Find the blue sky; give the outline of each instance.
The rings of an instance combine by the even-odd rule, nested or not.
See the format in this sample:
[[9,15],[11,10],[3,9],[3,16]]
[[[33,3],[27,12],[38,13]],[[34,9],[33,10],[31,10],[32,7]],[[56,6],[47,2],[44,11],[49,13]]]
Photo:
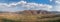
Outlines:
[[[29,8],[29,9],[32,9],[33,8],[33,9],[38,9],[41,10],[41,9],[44,9],[45,10],[45,9],[47,10],[48,8],[50,11],[57,11],[57,10],[54,5],[57,5],[55,4],[55,0],[23,0],[23,1],[22,0],[0,0],[0,4],[2,4],[2,5],[0,5],[0,11],[19,11],[19,10],[25,10]],[[43,7],[43,8],[40,8],[40,6]],[[33,6],[30,6],[32,4]],[[52,8],[49,8],[49,7],[52,7]],[[20,2],[19,4],[18,2]],[[21,3],[23,3],[22,5]],[[4,6],[2,7],[2,5]],[[8,7],[10,5],[10,7]],[[24,5],[27,4],[27,5]],[[31,7],[33,7],[31,8]],[[48,7],[46,8],[46,7]],[[4,5],[3,4],[4,4]],[[34,4],[34,5],[33,4]],[[37,5],[37,6],[36,6]],[[40,6],[39,5],[40,5]],[[42,5],[42,6],[41,5]],[[27,6],[27,7],[26,6]],[[28,7],[29,6],[29,7]],[[28,7],[28,8],[27,7]],[[44,8],[45,7],[45,8]],[[56,10],[55,9],[56,9]]]
[[[32,2],[38,3],[47,4],[52,4],[53,0],[51,3],[50,0],[25,0],[23,1]],[[0,0],[0,3],[7,3],[18,2],[22,0]]]

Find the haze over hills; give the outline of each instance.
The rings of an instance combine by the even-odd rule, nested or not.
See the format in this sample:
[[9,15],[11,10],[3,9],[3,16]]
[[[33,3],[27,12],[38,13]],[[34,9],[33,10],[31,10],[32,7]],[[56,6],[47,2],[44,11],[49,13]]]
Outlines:
[[40,14],[60,14],[60,12],[56,11],[52,11],[40,10],[26,10],[22,11],[18,11],[14,12],[4,11],[0,11],[0,13],[11,13],[22,14],[35,14],[33,15]]

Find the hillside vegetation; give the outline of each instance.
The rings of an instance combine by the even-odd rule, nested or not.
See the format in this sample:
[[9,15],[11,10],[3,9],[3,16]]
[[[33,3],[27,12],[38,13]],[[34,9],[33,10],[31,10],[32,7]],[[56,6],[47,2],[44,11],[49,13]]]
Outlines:
[[51,14],[48,12],[46,12],[50,14],[36,14],[36,12],[35,10],[32,14],[30,11],[22,11],[24,12],[14,13],[0,13],[0,22],[60,22],[60,14],[55,15],[57,14]]

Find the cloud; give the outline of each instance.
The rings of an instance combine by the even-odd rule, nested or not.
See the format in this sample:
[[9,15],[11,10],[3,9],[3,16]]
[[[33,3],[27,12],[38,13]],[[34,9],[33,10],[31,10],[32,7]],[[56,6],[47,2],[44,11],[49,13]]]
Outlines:
[[54,1],[58,4],[60,4],[60,0],[58,0]]
[[60,0],[55,0],[55,4],[56,3],[54,7],[55,7],[56,11],[60,11]]
[[51,2],[52,0],[49,1]]
[[[8,3],[0,3],[0,9],[3,8],[1,9],[5,10],[5,8],[12,8],[13,9],[14,8],[19,8],[17,7],[21,8],[22,7],[26,10],[49,10],[53,7],[52,6],[47,4],[43,4],[33,3],[29,3],[25,1],[20,1],[20,2],[7,4]],[[12,9],[7,9],[9,10],[6,11],[10,10]]]

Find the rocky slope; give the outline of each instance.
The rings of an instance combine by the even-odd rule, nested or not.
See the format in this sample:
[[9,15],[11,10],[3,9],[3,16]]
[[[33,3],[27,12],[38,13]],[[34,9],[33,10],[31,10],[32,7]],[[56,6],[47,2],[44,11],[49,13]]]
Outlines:
[[26,10],[22,11],[19,11],[15,13],[22,14],[31,14],[35,15],[40,14],[51,14],[53,13],[48,11],[42,10]]

